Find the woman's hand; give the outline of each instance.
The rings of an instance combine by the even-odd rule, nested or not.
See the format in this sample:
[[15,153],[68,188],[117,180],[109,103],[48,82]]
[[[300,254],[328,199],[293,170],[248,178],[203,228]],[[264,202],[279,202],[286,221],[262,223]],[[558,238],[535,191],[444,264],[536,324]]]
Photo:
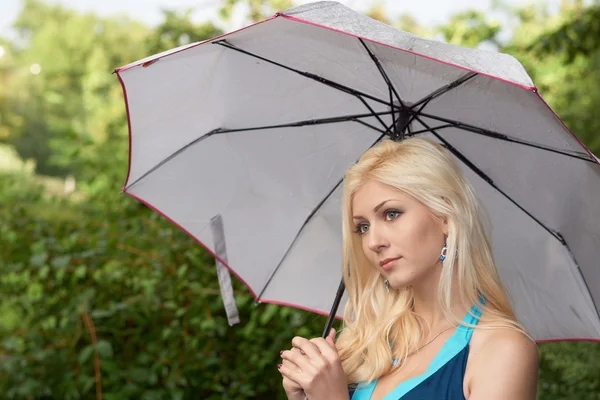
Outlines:
[[[289,400],[304,400],[306,395],[303,388],[298,383],[283,375],[283,387],[288,399]],[[295,364],[283,358],[282,365],[286,368],[294,371],[301,372],[300,368]],[[289,352],[296,352],[301,356],[301,351],[296,348],[292,348]],[[283,351],[280,353],[283,355]]]
[[348,400],[348,394],[346,377],[334,342],[335,330],[331,329],[329,336],[325,339],[319,338],[308,340],[301,337],[296,337],[292,340],[293,350],[282,352],[282,359],[294,365],[283,364],[279,366],[280,373],[291,382],[290,387],[292,383],[301,387],[309,400]]

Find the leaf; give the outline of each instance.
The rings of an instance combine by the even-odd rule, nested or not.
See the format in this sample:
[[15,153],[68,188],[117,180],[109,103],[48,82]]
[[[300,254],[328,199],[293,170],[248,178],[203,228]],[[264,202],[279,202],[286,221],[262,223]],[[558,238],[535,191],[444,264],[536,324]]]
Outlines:
[[264,311],[261,315],[260,320],[261,325],[266,325],[272,318],[277,312],[279,308],[277,305],[269,304],[267,304]]
[[51,266],[55,268],[62,268],[66,267],[69,263],[72,257],[65,255],[62,256],[54,257],[51,262]]
[[28,298],[33,302],[38,300],[42,298],[43,294],[43,287],[40,283],[36,282],[33,282],[28,286],[27,293]]
[[42,252],[44,253],[36,254],[30,257],[29,264],[32,266],[37,267],[41,267],[46,262],[48,258],[48,254],[46,252]]
[[74,274],[75,278],[80,279],[81,279],[85,278],[87,267],[84,265],[80,265],[75,269]]
[[101,358],[112,358],[113,356],[113,351],[112,346],[108,341],[104,340],[100,340],[96,343],[95,348]]
[[142,368],[133,368],[126,372],[125,376],[129,378],[135,382],[145,384],[143,383],[147,383],[150,377],[150,373],[149,370]]
[[183,264],[178,268],[177,273],[178,278],[183,278],[187,272],[188,266],[187,264]]
[[184,398],[184,392],[181,390],[173,390],[171,393],[171,400],[183,400]]
[[47,278],[50,270],[50,267],[46,265],[44,265],[44,266],[40,268],[38,277],[43,280]]
[[88,345],[81,350],[78,356],[78,361],[80,365],[82,365],[86,363],[94,352],[94,349],[92,345]]
[[106,318],[112,316],[114,313],[114,311],[108,310],[95,310],[91,312],[90,315],[93,319],[97,319]]

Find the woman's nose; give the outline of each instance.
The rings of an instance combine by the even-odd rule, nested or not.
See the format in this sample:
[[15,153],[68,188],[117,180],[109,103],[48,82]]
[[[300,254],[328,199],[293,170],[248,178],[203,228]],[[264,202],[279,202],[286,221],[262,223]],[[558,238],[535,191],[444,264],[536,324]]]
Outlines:
[[389,246],[389,242],[385,236],[380,230],[375,228],[372,225],[369,230],[368,241],[369,239],[368,246],[370,250],[375,252],[379,252]]

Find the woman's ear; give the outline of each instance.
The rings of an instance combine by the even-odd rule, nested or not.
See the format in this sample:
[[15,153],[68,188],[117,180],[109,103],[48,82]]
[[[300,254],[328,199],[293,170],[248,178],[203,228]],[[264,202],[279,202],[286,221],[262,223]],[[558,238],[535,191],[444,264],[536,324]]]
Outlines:
[[447,238],[449,229],[448,228],[448,218],[444,216],[444,217],[441,218],[441,228],[443,233]]

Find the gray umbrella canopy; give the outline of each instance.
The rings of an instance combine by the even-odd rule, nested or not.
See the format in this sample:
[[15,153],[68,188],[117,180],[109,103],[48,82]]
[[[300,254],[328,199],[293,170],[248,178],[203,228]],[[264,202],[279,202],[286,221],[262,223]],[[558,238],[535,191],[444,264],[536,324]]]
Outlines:
[[278,14],[272,18],[233,33],[152,56],[116,70],[125,92],[130,127],[130,167],[123,191],[158,211],[214,253],[217,246],[211,223],[218,215],[227,252],[226,266],[248,286],[258,300],[327,313],[341,278],[341,195],[344,170],[382,138],[427,137],[445,145],[457,159],[488,211],[494,257],[519,319],[537,340],[600,338],[600,260],[600,165],[544,102],[520,62],[508,55],[460,47],[425,39],[392,28],[335,2],[310,3]]

